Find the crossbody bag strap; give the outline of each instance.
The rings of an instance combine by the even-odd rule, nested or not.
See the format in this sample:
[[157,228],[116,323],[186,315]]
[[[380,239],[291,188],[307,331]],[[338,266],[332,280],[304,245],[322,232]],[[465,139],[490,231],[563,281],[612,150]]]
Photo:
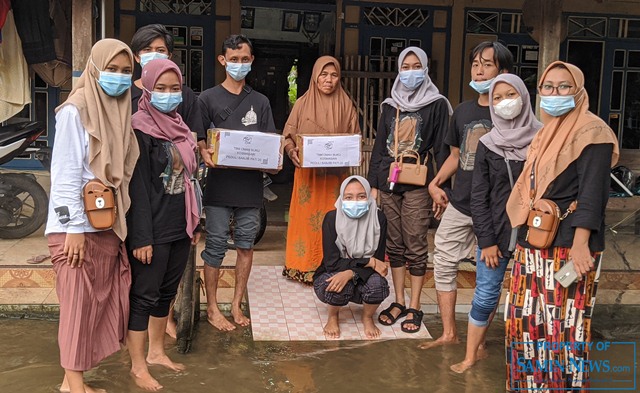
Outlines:
[[[399,123],[400,109],[398,106],[396,113],[395,123],[394,138],[394,158],[397,162],[398,158],[398,143]],[[400,163],[398,164],[401,168],[402,164],[402,159],[400,159]]]
[[[530,201],[530,209],[533,210],[534,199],[536,194],[535,185],[535,159],[532,166],[530,178],[531,178]],[[561,221],[565,219],[568,215],[572,213],[576,210],[578,205],[578,200],[573,200],[565,212],[559,219]]]
[[[519,228],[512,228],[508,247],[508,251],[514,251],[517,243],[518,229]],[[505,161],[507,168],[511,189],[513,189],[514,185],[514,181],[512,169],[510,165],[510,161],[509,159],[505,157]]]
[[245,85],[240,93],[236,98],[231,105],[225,108],[220,112],[216,113],[214,120],[214,125],[218,126],[218,125],[226,120],[233,113],[249,94],[252,90],[251,86]]

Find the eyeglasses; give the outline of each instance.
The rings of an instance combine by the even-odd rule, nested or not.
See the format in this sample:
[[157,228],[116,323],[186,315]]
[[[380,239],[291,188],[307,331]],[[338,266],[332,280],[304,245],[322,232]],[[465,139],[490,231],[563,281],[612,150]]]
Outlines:
[[569,95],[571,90],[573,86],[566,84],[562,84],[558,86],[554,86],[550,84],[544,84],[539,86],[539,88],[540,94],[545,96],[552,95],[554,91],[557,91],[558,96],[559,95]]

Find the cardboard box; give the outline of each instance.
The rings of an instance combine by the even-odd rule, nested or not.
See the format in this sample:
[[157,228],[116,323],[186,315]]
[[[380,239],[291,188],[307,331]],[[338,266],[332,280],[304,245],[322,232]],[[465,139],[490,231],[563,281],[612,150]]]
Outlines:
[[301,166],[305,168],[349,167],[360,167],[361,157],[362,138],[360,134],[334,134],[332,135],[297,135],[297,146],[299,149],[299,157],[301,162]]
[[284,142],[284,137],[279,134],[254,131],[226,130],[228,129],[214,128],[207,131],[208,141],[208,146],[213,148],[212,161],[217,165],[246,169],[271,170],[278,170],[282,169],[283,162]]

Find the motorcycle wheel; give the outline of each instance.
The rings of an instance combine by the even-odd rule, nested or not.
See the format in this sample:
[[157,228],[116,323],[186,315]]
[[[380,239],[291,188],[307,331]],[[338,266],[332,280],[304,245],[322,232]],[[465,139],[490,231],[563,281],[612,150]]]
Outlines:
[[40,228],[44,223],[47,217],[48,203],[48,198],[46,192],[42,187],[35,179],[23,174],[3,174],[0,178],[0,182],[4,183],[10,186],[10,191],[0,198],[0,209],[10,213],[14,220],[7,225],[0,227],[0,238],[9,239],[16,239],[25,237],[31,234]]

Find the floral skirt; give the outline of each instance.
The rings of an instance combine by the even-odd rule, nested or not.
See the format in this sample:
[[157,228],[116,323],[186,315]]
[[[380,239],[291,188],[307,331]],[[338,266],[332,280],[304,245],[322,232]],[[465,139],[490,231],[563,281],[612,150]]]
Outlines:
[[297,168],[295,171],[293,189],[289,214],[286,248],[286,260],[283,275],[289,278],[308,284],[313,283],[313,274],[322,261],[322,225],[325,214],[334,208],[335,201],[339,195],[339,188],[344,178],[348,175],[348,171],[343,169]]

